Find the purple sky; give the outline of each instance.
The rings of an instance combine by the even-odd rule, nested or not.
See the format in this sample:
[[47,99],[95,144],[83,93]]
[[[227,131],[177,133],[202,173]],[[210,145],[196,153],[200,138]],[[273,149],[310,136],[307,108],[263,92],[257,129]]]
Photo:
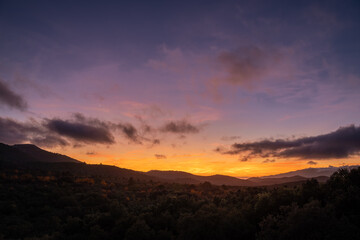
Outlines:
[[[182,170],[204,174],[220,173],[238,176],[252,176],[314,166],[325,166],[357,163],[360,146],[359,136],[360,102],[360,1],[257,1],[134,1],[0,1],[0,131],[0,143],[33,143],[50,150],[61,152],[91,163],[101,162],[139,170],[162,169]],[[271,150],[268,155],[262,154],[270,149],[261,148],[257,154],[248,149],[226,154],[238,144],[260,143],[264,141],[301,142],[302,154],[284,156],[289,151],[297,151],[299,146]],[[323,155],[324,149],[331,151],[339,142],[350,142],[331,156]],[[353,127],[353,133],[344,132],[344,138],[335,137],[339,130]],[[314,143],[299,141],[307,137],[318,137]],[[323,135],[329,136],[328,146],[323,145]]]

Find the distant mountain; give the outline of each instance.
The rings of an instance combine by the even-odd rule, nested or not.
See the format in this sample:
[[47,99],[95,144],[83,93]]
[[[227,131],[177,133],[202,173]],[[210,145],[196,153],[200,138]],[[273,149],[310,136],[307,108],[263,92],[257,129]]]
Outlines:
[[150,176],[166,179],[173,182],[180,183],[195,184],[205,182],[209,182],[215,185],[224,185],[245,186],[253,186],[254,184],[248,180],[244,180],[234,177],[222,175],[202,176],[191,174],[186,172],[178,171],[167,171],[151,170],[151,171],[144,173]]
[[324,176],[329,177],[340,168],[346,168],[350,170],[354,168],[356,168],[360,166],[358,165],[354,165],[352,166],[348,166],[336,167],[330,166],[327,168],[308,168],[289,172],[280,174],[266,176],[260,177],[264,179],[267,178],[279,178],[290,177],[299,176],[307,178],[313,178],[321,176]]
[[[250,178],[246,180],[253,182],[255,185],[259,186],[263,186],[276,185],[289,183],[304,182],[311,178],[307,178],[302,176],[296,175],[296,176],[277,178]],[[330,177],[324,176],[318,176],[313,178],[319,181],[318,182],[322,183],[326,182],[329,178]]]
[[[234,177],[222,175],[202,176],[191,174],[186,172],[176,171],[163,171],[153,170],[145,173],[148,175],[156,177],[166,179],[171,182],[181,183],[194,184],[202,183],[206,181],[211,183],[215,185],[222,185],[245,186],[261,186],[278,185],[290,183],[299,183],[307,181],[309,178],[301,176],[282,177],[274,178],[263,177],[251,178],[245,180]],[[325,182],[330,178],[326,176],[318,176],[314,178],[321,182]]]
[[37,170],[42,170],[56,172],[67,172],[77,176],[92,176],[109,177],[132,178],[135,180],[158,181],[166,181],[164,180],[149,176],[141,172],[117,167],[116,166],[88,164],[83,163],[77,160],[61,154],[48,152],[34,145],[28,144],[20,144],[11,146],[1,143],[0,144],[0,166],[14,168],[23,168]]
[[80,161],[64,155],[56,153],[49,152],[42,149],[34,145],[30,144],[17,144],[12,147],[30,156],[40,162],[69,162],[80,163]]
[[[265,186],[287,184],[295,185],[305,181],[311,178],[315,178],[320,182],[325,182],[329,176],[339,169],[338,167],[320,168],[310,168],[274,175],[254,178],[250,178],[246,180],[224,175],[201,176],[181,171],[164,171],[154,170],[147,172],[142,172],[121,168],[115,166],[87,164],[81,162],[77,160],[61,154],[48,152],[34,145],[28,144],[19,144],[11,146],[0,143],[0,166],[5,167],[22,167],[41,170],[52,171],[65,171],[78,176],[92,176],[130,178],[149,181],[180,183],[183,184],[197,184],[205,182],[209,182],[215,185],[250,186]],[[349,169],[355,168],[359,166],[345,166]]]

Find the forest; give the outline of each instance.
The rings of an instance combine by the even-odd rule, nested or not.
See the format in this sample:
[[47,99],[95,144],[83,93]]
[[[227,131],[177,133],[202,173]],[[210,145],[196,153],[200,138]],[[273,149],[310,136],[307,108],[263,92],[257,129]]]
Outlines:
[[327,182],[323,184],[314,179],[299,184],[261,187],[217,186],[207,182],[199,184],[182,184],[158,182],[124,177],[79,176],[67,171],[52,171],[28,169],[1,169],[0,174],[0,239],[138,239],[264,239],[360,239],[360,168],[350,170],[341,169],[334,173]]

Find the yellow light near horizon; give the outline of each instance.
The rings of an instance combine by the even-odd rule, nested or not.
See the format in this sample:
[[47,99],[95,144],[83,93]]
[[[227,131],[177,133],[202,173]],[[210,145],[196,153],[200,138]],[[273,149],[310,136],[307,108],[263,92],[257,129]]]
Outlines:
[[[138,171],[160,170],[164,170],[182,171],[204,176],[220,174],[242,178],[257,177],[283,173],[311,167],[328,167],[329,165],[338,166],[344,165],[342,160],[337,159],[317,161],[318,165],[307,165],[308,160],[290,159],[275,159],[275,162],[267,163],[263,163],[264,159],[259,158],[243,162],[239,161],[237,156],[220,156],[216,154],[212,155],[203,153],[195,154],[176,154],[170,155],[165,159],[158,159],[152,154],[143,154],[147,152],[134,150],[136,151],[129,151],[125,154],[99,153],[88,155],[82,151],[67,152],[66,154],[76,159],[82,160],[89,164],[100,164],[113,165],[118,167],[130,169]],[[358,158],[347,159],[347,164],[359,164]],[[215,162],[213,159],[217,159]]]

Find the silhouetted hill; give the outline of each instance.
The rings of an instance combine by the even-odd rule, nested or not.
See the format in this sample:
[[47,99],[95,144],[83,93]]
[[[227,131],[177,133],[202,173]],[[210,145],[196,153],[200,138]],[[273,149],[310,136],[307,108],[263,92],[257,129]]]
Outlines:
[[7,164],[13,164],[17,165],[24,162],[32,161],[36,161],[37,160],[33,157],[21,151],[20,151],[13,147],[2,143],[0,143],[0,162],[2,165]]
[[127,178],[125,179],[133,178],[134,180],[151,181],[149,180],[160,182],[164,181],[163,180],[155,177],[149,176],[141,172],[109,165],[97,164],[76,163],[68,162],[57,162],[53,163],[43,162],[35,162],[37,163],[32,163],[31,168],[39,170],[44,170],[54,172],[67,172],[75,176],[94,176],[108,178]]
[[[255,185],[260,186],[279,185],[285,184],[288,183],[297,183],[304,182],[311,178],[308,178],[300,176],[296,175],[298,176],[285,177],[279,178],[249,178],[248,180],[255,183]],[[326,176],[319,176],[313,178],[319,181],[317,182],[323,183],[325,182],[330,178]]]
[[20,144],[12,146],[0,143],[0,164],[4,167],[28,169],[44,171],[59,172],[66,172],[78,176],[96,176],[103,177],[132,178],[135,180],[143,180],[147,181],[151,180],[156,181],[163,181],[159,178],[149,176],[141,172],[117,167],[116,166],[88,164],[83,163],[77,160],[64,155],[49,152],[30,144]]
[[18,165],[22,163],[37,162],[66,162],[81,163],[77,160],[64,155],[49,152],[39,148],[37,146],[29,144],[22,144],[10,146],[2,143],[0,143],[0,161],[4,163],[4,162],[10,164],[14,164]]
[[322,176],[330,177],[336,171],[341,168],[346,168],[350,170],[354,168],[360,167],[358,166],[360,165],[356,165],[352,166],[348,166],[336,167],[330,166],[327,168],[309,168],[293,171],[280,174],[266,176],[260,177],[264,179],[267,178],[277,178],[290,177],[299,176],[307,178],[312,178]]
[[178,171],[166,171],[152,170],[148,172],[146,172],[147,175],[160,178],[166,179],[173,182],[180,183],[197,184],[195,183],[209,182],[216,185],[223,185],[244,186],[252,186],[254,185],[251,181],[239,179],[239,178],[228,176],[222,175],[202,176],[191,174],[186,172]]
[[[288,184],[288,183],[297,184],[301,183],[310,178],[315,178],[320,182],[324,182],[329,178],[328,176],[339,168],[334,167],[324,168],[310,168],[276,175],[254,178],[250,178],[246,180],[224,175],[200,176],[180,171],[162,171],[154,170],[147,172],[142,172],[121,168],[115,166],[87,164],[81,162],[77,160],[64,155],[49,152],[30,144],[20,144],[12,146],[0,143],[0,162],[1,166],[7,166],[27,168],[57,172],[68,172],[75,175],[82,176],[116,177],[125,178],[131,178],[140,180],[189,184],[197,184],[205,182],[209,182],[215,185],[250,186],[264,186]],[[357,166],[348,166],[348,170]]]
[[[146,173],[147,175],[165,179],[171,182],[192,184],[196,184],[205,182],[209,182],[215,185],[221,185],[244,186],[258,186],[281,185],[291,183],[298,184],[304,182],[310,178],[299,176],[272,178],[262,177],[250,178],[246,180],[241,179],[234,177],[222,175],[200,176],[180,171],[165,171],[153,170]],[[316,176],[315,179],[322,183],[326,182],[330,178],[326,176]]]
[[77,160],[62,154],[55,153],[49,152],[31,144],[15,144],[17,145],[13,145],[13,147],[22,152],[36,159],[37,161],[42,162],[72,162],[79,163],[81,162]]

